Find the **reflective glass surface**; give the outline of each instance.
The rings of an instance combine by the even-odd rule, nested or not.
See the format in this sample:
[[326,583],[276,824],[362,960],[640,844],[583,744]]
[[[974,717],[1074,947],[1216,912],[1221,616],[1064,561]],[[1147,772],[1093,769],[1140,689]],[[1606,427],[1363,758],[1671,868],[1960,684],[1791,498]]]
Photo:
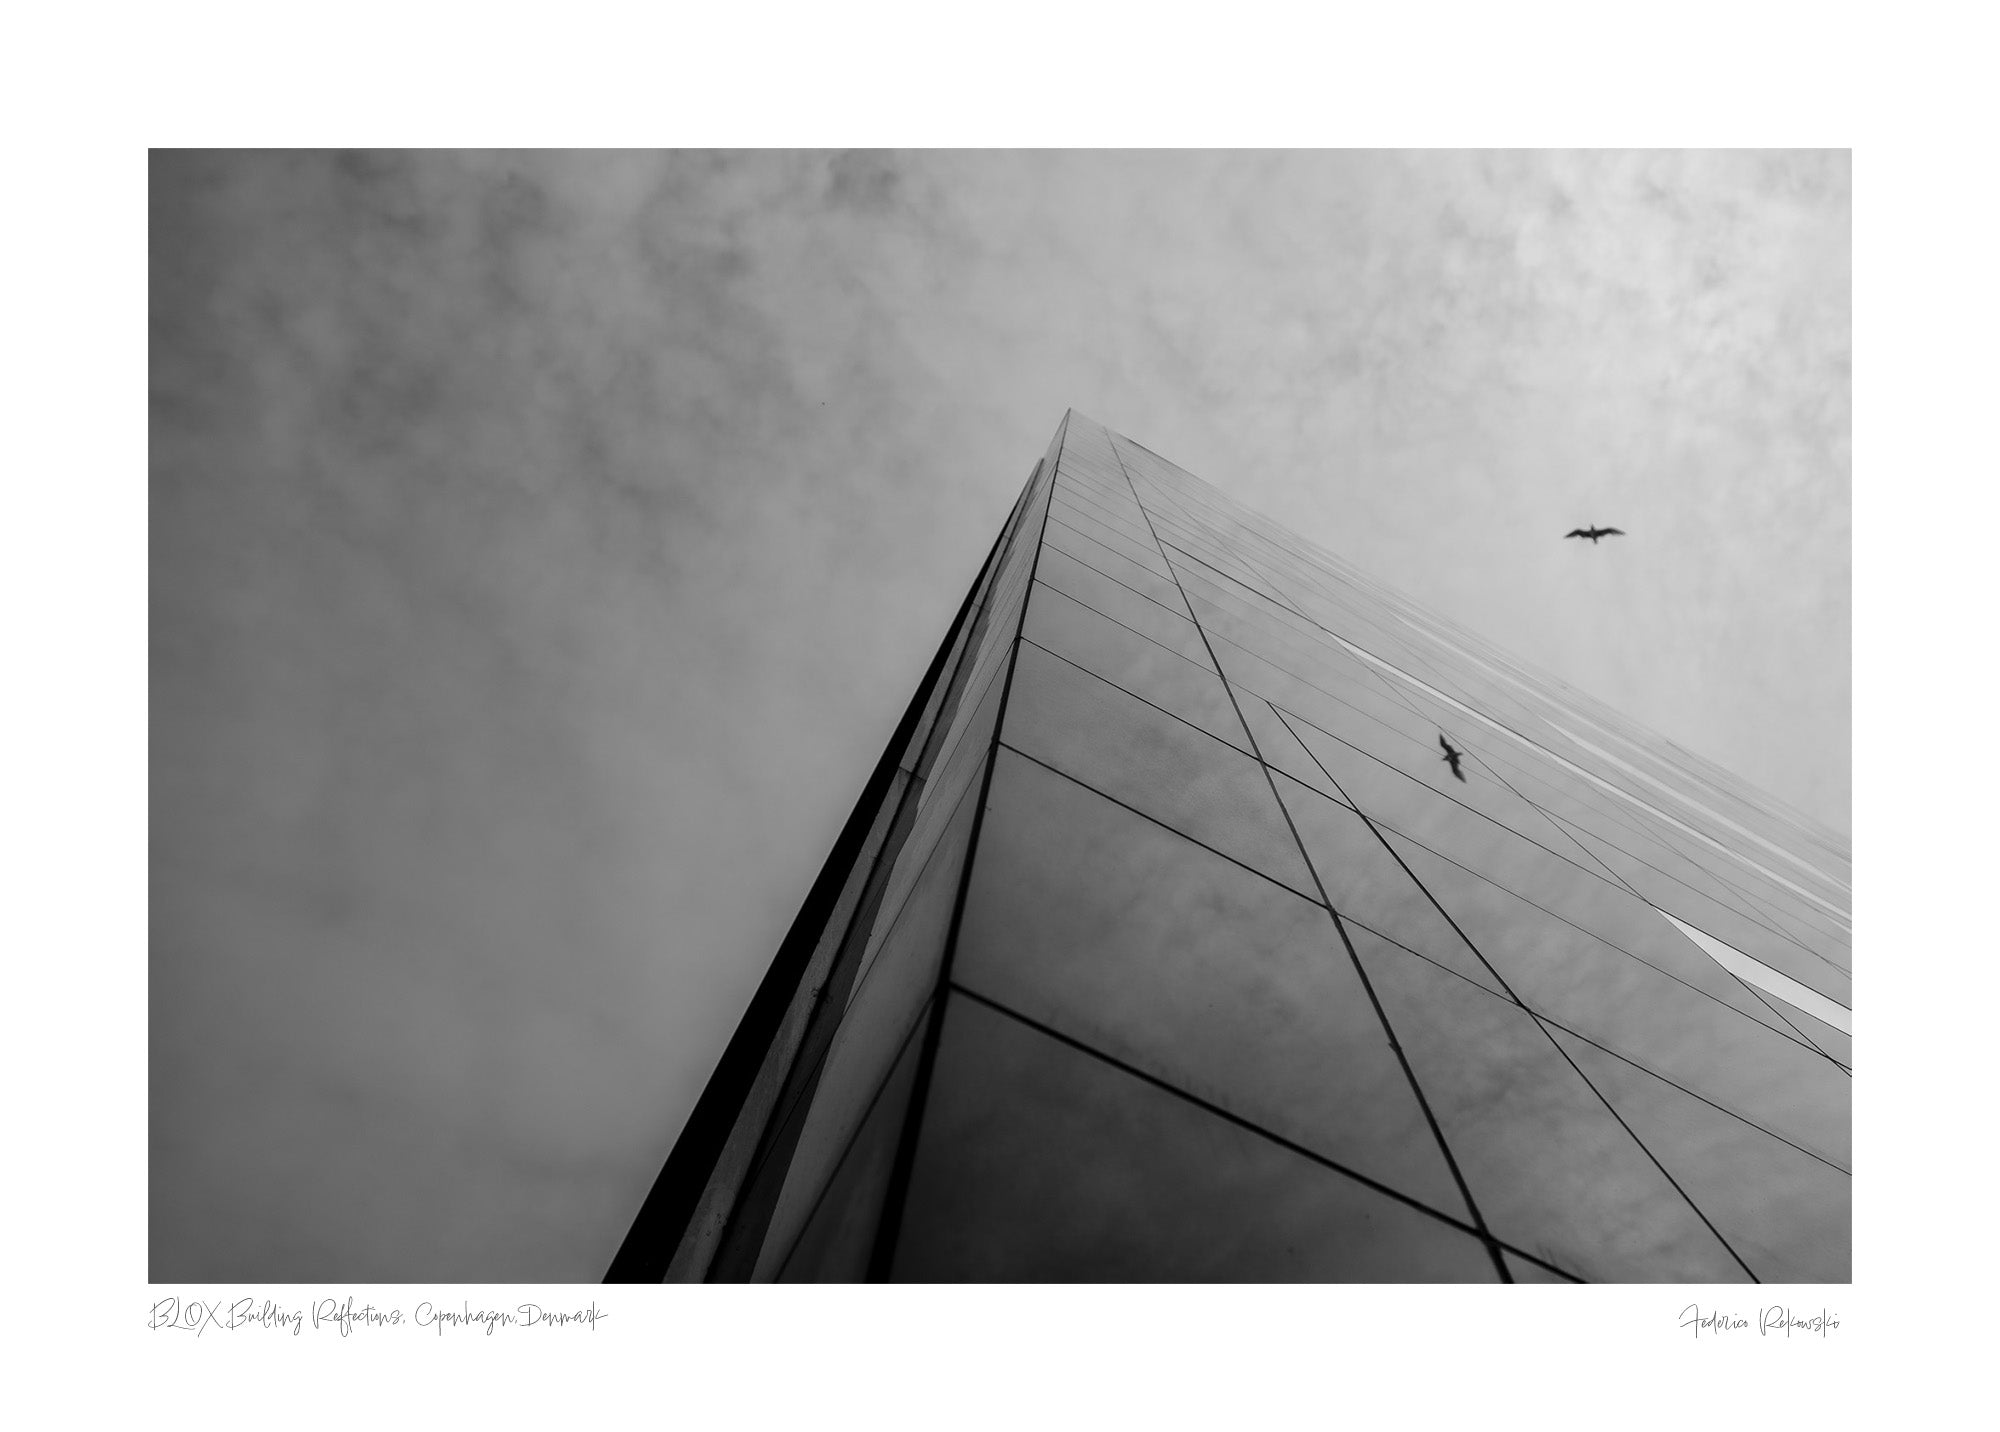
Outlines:
[[972,783],[904,906],[889,917],[886,937],[857,982],[816,1084],[758,1263],[759,1276],[771,1276],[830,1180],[833,1169],[888,1074],[935,985],[978,801],[979,783]]
[[1750,1281],[1728,1251],[1527,1011],[1453,977],[1363,932],[1355,937],[1356,947],[1481,1213],[1496,1236],[1586,1281]]
[[1199,664],[1211,665],[1199,631],[1191,620],[1083,565],[1060,551],[1045,547],[1036,574],[1037,580],[1062,592],[1079,602]]
[[953,969],[956,982],[1346,1167],[1463,1219],[1468,1214],[1400,1063],[1328,911],[1029,761],[1003,751],[996,767]]
[[[794,1244],[778,1267],[777,1281],[810,1282],[861,1282],[866,1278],[921,1053],[924,1018],[921,1012],[889,1077],[865,1115],[864,1120]],[[766,1258],[777,1255],[782,1245],[775,1237],[766,1243]]]
[[1236,748],[1025,642],[1020,651],[1001,737],[1007,745],[1310,896],[1315,888],[1260,766]]
[[1157,548],[1156,543],[1143,513],[1128,493],[1120,493],[1101,486],[1067,482],[1060,486],[1055,499],[1066,511],[1092,520],[1144,548]]
[[1361,1282],[1498,1281],[1492,1262],[1478,1238],[961,994],[953,994],[946,1016],[892,1268],[897,1281],[1306,1281]]
[[[699,1204],[716,1276],[857,1279],[892,1251],[896,1278],[1465,1280],[1568,1281],[1839,1281],[1849,1276],[1851,862],[1847,841],[1251,511],[1155,453],[1071,412],[1021,495],[934,685],[849,830],[869,832],[845,881],[814,895],[809,957]],[[884,1208],[903,1209],[896,1249],[873,1248]],[[923,1109],[910,1107],[917,1069],[935,1054]]]
[[1330,796],[1338,798],[1338,791],[1319,765],[1300,743],[1287,723],[1266,700],[1247,690],[1239,689],[1236,693],[1244,719],[1255,739],[1258,754],[1272,769],[1283,773]]
[[1052,518],[1045,534],[1045,546],[1060,551],[1102,574],[1162,604],[1178,615],[1188,616],[1189,612],[1177,586],[1173,581],[1122,552],[1115,550]]
[[1023,635],[1027,640],[1138,697],[1247,752],[1248,738],[1220,678],[1208,665],[1191,662],[1177,652],[1148,639],[1054,589],[1038,583],[1030,601]]
[[1765,1282],[1847,1282],[1850,1278],[1851,1177],[1846,1173],[1558,1029],[1552,1036],[1759,1279]]
[[1283,776],[1276,777],[1278,788],[1333,908],[1346,919],[1374,931],[1484,987],[1499,993],[1502,985],[1367,823],[1353,810]]
[[1522,1002],[1578,1032],[1844,1166],[1849,1156],[1844,1074],[1795,1034],[1759,1019],[1612,949],[1503,890],[1404,842],[1398,851]]
[[[1492,826],[1467,831],[1480,840],[1460,848],[1466,860],[1451,860],[1398,833],[1386,820],[1380,824],[1392,847],[1504,979],[1511,976],[1501,954],[1520,954],[1538,978],[1563,969],[1565,978],[1579,982],[1625,976],[1622,960],[1639,963],[1775,1028],[1786,1028],[1765,1005],[1634,896],[1552,858],[1532,859],[1524,842]],[[1511,875],[1517,884],[1505,885],[1468,867],[1473,864],[1496,877]]]
[[1094,541],[1163,579],[1171,579],[1171,572],[1166,560],[1144,532],[1105,520],[1102,514],[1067,500],[1059,500],[1051,505],[1050,520]]

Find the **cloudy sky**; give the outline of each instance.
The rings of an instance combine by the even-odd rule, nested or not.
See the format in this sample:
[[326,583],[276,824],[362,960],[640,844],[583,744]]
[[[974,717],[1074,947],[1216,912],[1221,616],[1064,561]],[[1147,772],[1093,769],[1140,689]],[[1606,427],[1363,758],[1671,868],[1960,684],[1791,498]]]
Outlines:
[[[156,155],[151,168],[151,1222],[153,1279],[570,1280],[599,1277],[1012,501],[1068,406],[1100,419],[1431,606],[1846,833],[1849,795],[1849,166],[1846,154],[870,153],[604,155]],[[1630,533],[1595,549],[1559,535],[1593,519]]]

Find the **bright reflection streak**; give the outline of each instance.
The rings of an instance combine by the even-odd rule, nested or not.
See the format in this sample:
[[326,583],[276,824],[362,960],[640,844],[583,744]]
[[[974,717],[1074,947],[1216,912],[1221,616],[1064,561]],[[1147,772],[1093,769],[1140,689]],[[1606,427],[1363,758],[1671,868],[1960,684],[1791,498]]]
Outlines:
[[[1754,841],[1814,876],[1843,891],[1850,889],[1846,882],[1800,858],[1774,843],[1611,753],[1579,737],[1551,721],[1551,725],[1569,739],[1676,799],[1694,811]],[[1499,669],[1451,641],[1447,634],[1412,621],[1406,615],[1403,619],[1419,632],[1444,645],[1451,651],[1539,700],[1538,694],[1512,674]],[[1587,721],[1591,720],[1587,713],[1578,712]]]
[[1729,846],[1530,739],[1332,632],[1326,633],[1356,655],[1488,727],[1515,740],[1603,790],[1669,824],[1823,908],[1846,927],[1852,927],[1845,911]]
[[1693,927],[1664,911],[1660,913],[1725,969],[1745,981],[1846,1033],[1851,1034],[1851,1013],[1849,1009],[1748,955]]

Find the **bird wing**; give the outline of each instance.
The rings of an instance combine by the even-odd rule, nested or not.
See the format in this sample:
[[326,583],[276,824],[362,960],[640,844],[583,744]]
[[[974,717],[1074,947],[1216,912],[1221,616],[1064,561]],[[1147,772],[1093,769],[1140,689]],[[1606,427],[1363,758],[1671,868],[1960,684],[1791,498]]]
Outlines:
[[1445,738],[1440,733],[1439,740],[1440,747],[1446,752],[1447,756],[1453,754],[1454,750]]
[[1574,529],[1564,535],[1566,538],[1586,537],[1591,535],[1583,529]]
[[1620,529],[1608,527],[1602,530],[1602,535],[1627,535]]

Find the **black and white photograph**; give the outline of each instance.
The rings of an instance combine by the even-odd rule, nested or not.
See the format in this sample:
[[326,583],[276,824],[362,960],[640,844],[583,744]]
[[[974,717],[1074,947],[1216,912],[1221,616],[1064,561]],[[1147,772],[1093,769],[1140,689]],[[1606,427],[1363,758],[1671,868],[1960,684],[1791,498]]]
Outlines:
[[780,151],[156,153],[149,169],[153,408],[150,1275],[154,1281],[1846,1284],[1851,1274],[1850,157],[1843,151]]
[[12,954],[16,1419],[35,1426],[1072,1427],[1974,1424],[1995,1261],[1975,1235],[1993,971],[1984,919],[1993,301],[1981,43],[1969,25],[1771,4],[1167,8],[471,7],[34,12],[18,26],[14,392],[28,440],[8,502],[19,932]]

